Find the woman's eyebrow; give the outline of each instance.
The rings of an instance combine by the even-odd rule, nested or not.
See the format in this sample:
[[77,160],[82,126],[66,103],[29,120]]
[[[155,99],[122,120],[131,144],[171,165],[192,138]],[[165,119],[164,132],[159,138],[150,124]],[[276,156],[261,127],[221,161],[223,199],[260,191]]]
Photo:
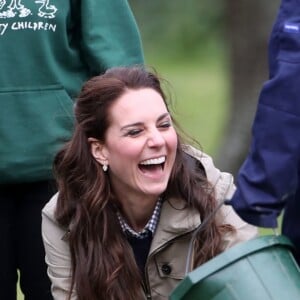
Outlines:
[[138,122],[129,124],[126,125],[121,127],[121,130],[124,130],[131,127],[139,126],[143,125],[143,122]]
[[163,114],[159,117],[158,117],[157,121],[160,121],[166,117],[170,116],[169,112],[167,112]]
[[[143,122],[137,122],[129,124],[128,124],[121,127],[121,130],[126,130],[128,128],[132,127],[139,126],[143,125]],[[163,114],[157,118],[157,122],[161,121],[161,120],[170,115],[167,111],[166,113]]]

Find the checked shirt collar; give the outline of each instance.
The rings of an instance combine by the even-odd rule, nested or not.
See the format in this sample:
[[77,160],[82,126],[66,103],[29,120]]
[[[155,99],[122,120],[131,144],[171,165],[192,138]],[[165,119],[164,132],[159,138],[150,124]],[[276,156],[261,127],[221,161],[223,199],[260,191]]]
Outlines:
[[157,202],[152,215],[150,219],[142,231],[138,232],[137,232],[131,228],[122,216],[120,212],[118,210],[117,215],[118,219],[121,227],[124,233],[125,233],[129,236],[141,239],[148,237],[150,232],[153,235],[157,227],[160,215],[162,203],[162,198],[160,197]]

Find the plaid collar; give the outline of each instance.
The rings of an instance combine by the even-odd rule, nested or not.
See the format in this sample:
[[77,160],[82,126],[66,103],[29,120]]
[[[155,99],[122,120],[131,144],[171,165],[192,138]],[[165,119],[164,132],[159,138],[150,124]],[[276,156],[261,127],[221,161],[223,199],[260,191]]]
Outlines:
[[160,215],[162,203],[162,198],[160,197],[157,202],[152,215],[150,219],[142,231],[138,232],[137,232],[131,228],[122,216],[120,212],[118,210],[117,212],[117,216],[121,227],[123,231],[123,232],[132,237],[139,238],[137,239],[142,239],[148,237],[150,232],[151,232],[152,236],[156,230]]

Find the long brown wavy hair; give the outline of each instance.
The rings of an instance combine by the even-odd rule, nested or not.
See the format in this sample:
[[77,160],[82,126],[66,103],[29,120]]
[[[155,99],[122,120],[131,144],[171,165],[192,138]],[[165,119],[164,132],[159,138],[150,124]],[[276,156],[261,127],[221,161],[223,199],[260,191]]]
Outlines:
[[[74,287],[79,300],[119,299],[130,300],[142,299],[141,278],[133,253],[120,227],[115,211],[118,202],[109,181],[109,176],[103,172],[101,165],[95,160],[91,154],[88,138],[92,137],[104,142],[106,132],[110,124],[110,118],[109,109],[114,102],[129,89],[152,88],[160,94],[168,107],[165,94],[161,85],[162,81],[155,72],[147,70],[143,67],[122,67],[110,69],[102,75],[94,77],[85,83],[75,104],[75,126],[72,138],[57,155],[54,164],[54,169],[59,191],[56,213],[57,222],[69,230],[69,242],[72,265],[72,277],[71,291]],[[178,144],[176,158],[167,189],[164,197],[174,196],[183,198],[187,206],[191,206],[198,210],[203,220],[213,212],[217,205],[213,190],[207,180],[204,172],[189,167],[185,162],[185,155],[182,149],[182,138],[178,135]],[[195,245],[195,261],[197,265],[206,261],[222,251],[222,234],[229,228],[219,225],[213,217],[208,225],[199,232]]]

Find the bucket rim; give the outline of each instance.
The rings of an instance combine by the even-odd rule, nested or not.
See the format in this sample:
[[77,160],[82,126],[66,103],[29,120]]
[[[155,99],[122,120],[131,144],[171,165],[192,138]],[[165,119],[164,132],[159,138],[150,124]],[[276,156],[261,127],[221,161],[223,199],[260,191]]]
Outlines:
[[[280,235],[267,235],[265,236],[260,236],[244,242],[237,244],[223,252],[218,255],[195,269],[189,273],[185,277],[172,292],[170,299],[178,299],[189,291],[192,286],[202,280],[223,268],[239,260],[252,253],[258,252],[263,249],[275,246],[288,248],[291,251],[294,247],[292,243],[286,236]],[[175,295],[175,298],[171,297]]]
[[213,271],[218,270],[252,253],[262,250],[262,249],[271,247],[275,245],[280,246],[286,247],[292,250],[293,249],[293,245],[290,240],[286,237],[282,235],[268,235],[264,236],[260,236],[250,240],[237,244],[223,252],[218,255],[197,268],[191,272],[190,271],[190,276],[193,281],[196,277],[199,282],[199,272],[202,276],[202,279],[207,276],[212,274]]

